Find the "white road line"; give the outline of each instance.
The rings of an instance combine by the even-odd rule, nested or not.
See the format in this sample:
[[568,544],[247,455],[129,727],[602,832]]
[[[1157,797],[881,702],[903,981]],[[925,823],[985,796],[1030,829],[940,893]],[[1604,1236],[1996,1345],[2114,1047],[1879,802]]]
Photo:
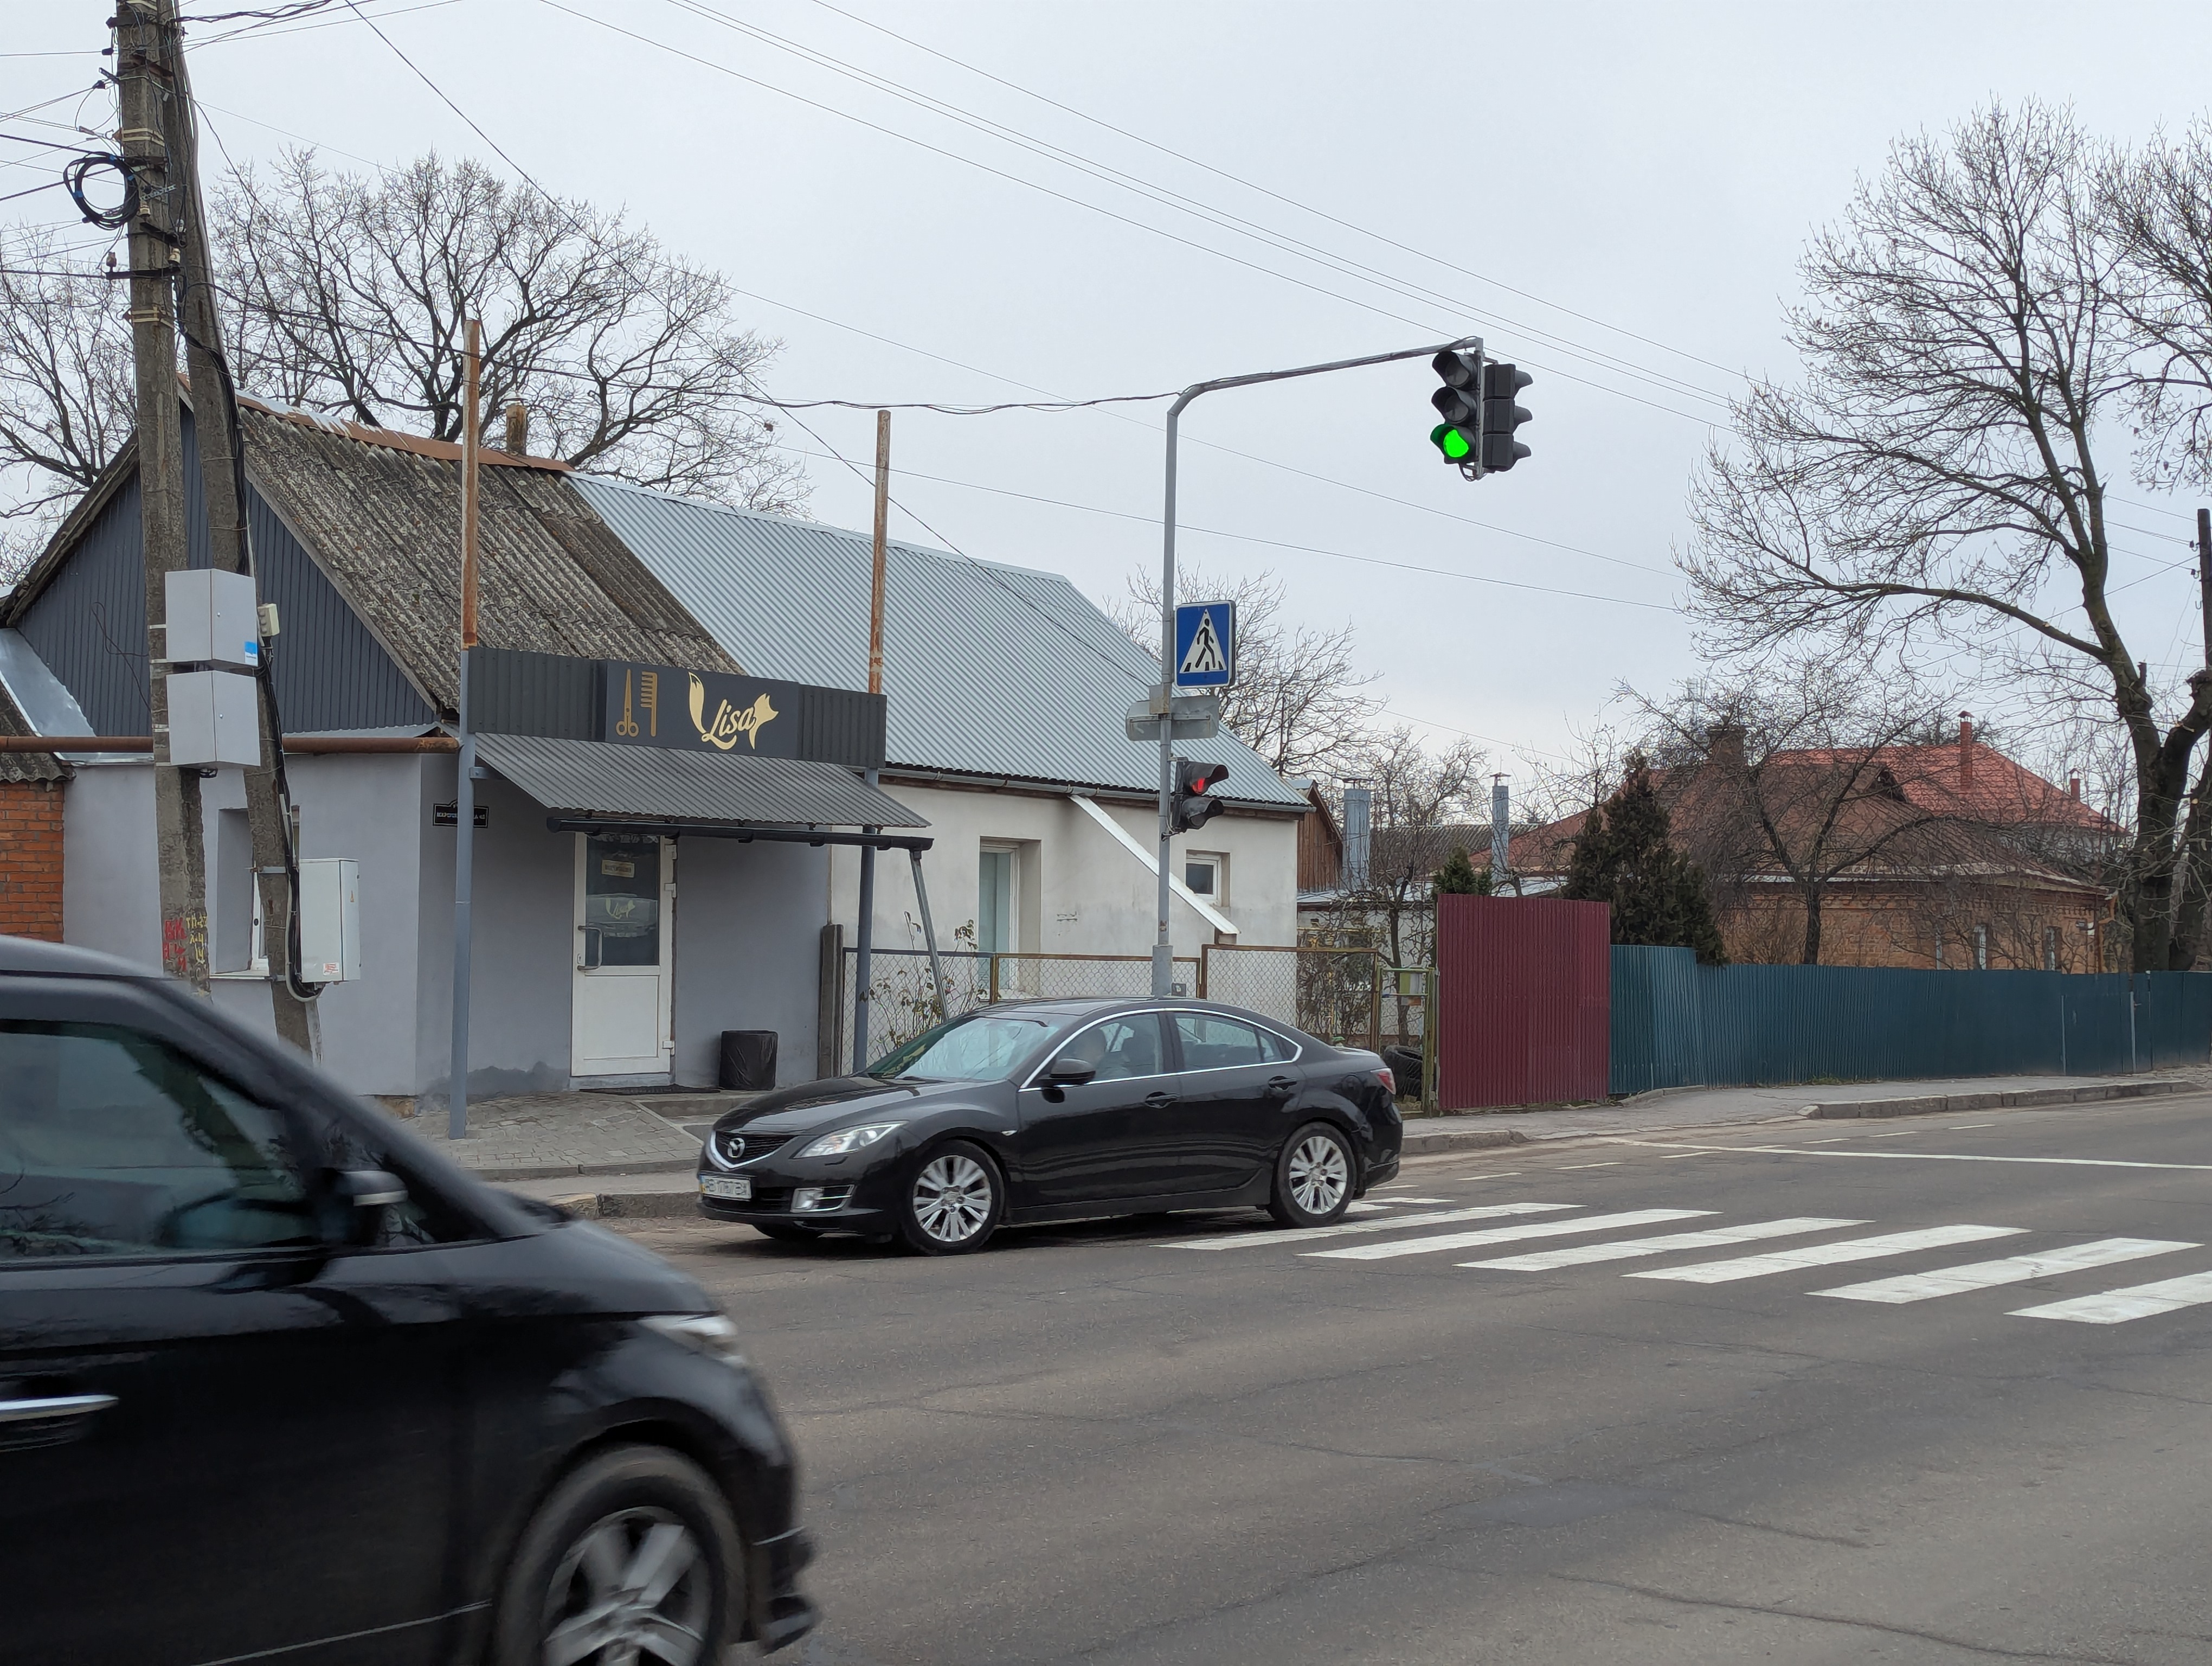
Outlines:
[[1559,1165],[1561,1170],[1591,1169],[1598,1167],[1618,1165],[1621,1159],[1612,1159],[1605,1161],[1563,1165]]
[[1900,1254],[1915,1250],[2021,1233],[2027,1229],[1971,1225],[1960,1225],[1902,1232],[1671,1268],[1638,1271],[1623,1276],[1710,1284]]
[[1866,1137],[1875,1139],[1887,1139],[1902,1137],[1909,1137],[1926,1131],[1922,1129],[1905,1129],[1891,1132],[1872,1134]]
[[[2109,1167],[2136,1170],[2212,1171],[2212,1164],[2166,1163],[2129,1160],[1913,1152],[1833,1152],[1806,1146],[1698,1146],[1688,1148],[1690,1153],[1736,1153],[1796,1155],[1846,1158],[1975,1162],[2036,1165]],[[1636,1143],[1659,1149],[1675,1149],[1675,1142],[1644,1141]]]
[[1684,1152],[1671,1153],[1660,1158],[1659,1160],[1680,1160],[1705,1154],[1699,1152]]
[[2212,1274],[2203,1274],[2133,1286],[2015,1311],[2010,1316],[2030,1316],[2101,1324],[2112,1324],[2212,1302]]
[[1394,1206],[1402,1204],[1431,1206],[1446,1206],[1460,1203],[1461,1199],[1444,1197],[1393,1197],[1383,1201],[1388,1204]]
[[1741,1242],[1865,1225],[1868,1220],[1820,1218],[1791,1218],[1729,1227],[1705,1229],[1644,1238],[1582,1245],[1493,1260],[1458,1263],[1467,1268],[1535,1271],[1643,1256],[1721,1247]]
[[1996,1126],[1995,1123],[1987,1122],[1979,1124],[1960,1125],[1948,1125],[1948,1131],[1965,1131],[1984,1128]]
[[1814,1295],[1886,1304],[1905,1304],[2094,1268],[2143,1257],[2202,1247],[2193,1243],[2120,1237],[2064,1247],[2041,1253],[1958,1266],[1811,1292]]
[[1684,1209],[1648,1209],[1625,1213],[1527,1225],[1356,1246],[1334,1250],[1303,1252],[1308,1258],[1376,1260],[1473,1248],[1522,1238],[1599,1231],[1710,1215],[1715,1211]]
[[1305,1229],[1274,1230],[1265,1229],[1160,1243],[1151,1247],[1209,1250],[1284,1244],[1345,1235],[1395,1231],[1419,1225],[1438,1225],[1468,1220],[1565,1210],[1583,1207],[1559,1203],[1522,1202],[1484,1206],[1425,1213],[1389,1214],[1385,1218]]

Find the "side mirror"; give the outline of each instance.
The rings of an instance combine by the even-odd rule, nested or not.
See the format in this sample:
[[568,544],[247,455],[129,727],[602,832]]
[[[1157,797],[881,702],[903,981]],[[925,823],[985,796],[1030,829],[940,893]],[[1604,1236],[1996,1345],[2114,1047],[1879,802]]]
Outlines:
[[374,1170],[326,1170],[323,1189],[325,1236],[333,1243],[345,1247],[366,1247],[376,1242],[382,1208],[405,1203],[408,1196],[404,1182],[388,1171]]
[[1097,1076],[1097,1067],[1095,1064],[1070,1055],[1063,1055],[1052,1061],[1046,1069],[1043,1079],[1048,1085],[1063,1087],[1087,1084]]

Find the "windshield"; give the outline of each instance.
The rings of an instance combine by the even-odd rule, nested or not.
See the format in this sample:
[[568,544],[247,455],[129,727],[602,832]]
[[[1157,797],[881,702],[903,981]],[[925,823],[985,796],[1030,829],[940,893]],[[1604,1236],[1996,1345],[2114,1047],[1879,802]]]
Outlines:
[[1007,1076],[1051,1034],[1053,1026],[1034,1018],[970,1014],[933,1029],[884,1056],[869,1067],[866,1074],[884,1079],[996,1080]]

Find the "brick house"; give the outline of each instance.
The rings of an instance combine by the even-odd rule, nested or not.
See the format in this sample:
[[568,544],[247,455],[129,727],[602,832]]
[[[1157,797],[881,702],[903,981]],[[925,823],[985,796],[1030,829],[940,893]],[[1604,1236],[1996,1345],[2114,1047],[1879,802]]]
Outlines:
[[[1672,841],[1706,869],[1727,952],[1737,962],[1784,964],[1802,958],[1807,932],[1807,895],[1771,849],[1774,837],[1798,860],[1822,848],[1819,952],[1822,964],[2100,970],[2112,896],[2099,871],[2125,830],[2081,800],[2078,777],[2063,789],[1978,739],[1965,720],[1955,744],[1775,751],[1754,762],[1745,757],[1741,731],[1713,730],[1704,760],[1650,773],[1672,822]],[[1514,837],[1512,867],[1532,891],[1561,884],[1587,812]]]
[[[47,752],[0,751],[0,934],[63,941],[63,809],[65,789],[73,772],[68,763]],[[0,733],[23,736],[35,733],[4,692],[0,692]]]

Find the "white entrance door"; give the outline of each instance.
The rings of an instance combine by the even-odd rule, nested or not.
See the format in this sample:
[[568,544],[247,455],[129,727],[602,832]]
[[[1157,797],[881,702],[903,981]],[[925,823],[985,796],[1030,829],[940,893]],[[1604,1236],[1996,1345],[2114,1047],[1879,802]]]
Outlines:
[[644,836],[578,834],[575,891],[576,941],[572,1006],[572,1073],[576,1076],[665,1075],[671,1063],[672,999],[669,932],[674,895],[673,848],[658,838]]

